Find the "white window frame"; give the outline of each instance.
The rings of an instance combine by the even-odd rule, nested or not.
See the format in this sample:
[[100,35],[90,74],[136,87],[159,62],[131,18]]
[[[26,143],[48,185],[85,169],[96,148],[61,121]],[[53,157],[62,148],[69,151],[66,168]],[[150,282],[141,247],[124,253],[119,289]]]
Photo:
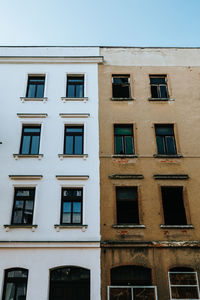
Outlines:
[[134,300],[133,291],[136,288],[149,288],[154,289],[155,293],[155,300],[158,300],[157,293],[157,286],[107,286],[107,300],[110,300],[110,289],[113,288],[111,289],[118,288],[123,288],[127,289],[130,288],[131,290],[131,300]]

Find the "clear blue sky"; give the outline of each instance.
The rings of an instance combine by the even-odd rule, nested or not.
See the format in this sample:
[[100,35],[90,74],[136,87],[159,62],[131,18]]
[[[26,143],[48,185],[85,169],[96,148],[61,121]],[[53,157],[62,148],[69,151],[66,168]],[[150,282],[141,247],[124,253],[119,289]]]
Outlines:
[[61,45],[65,46],[74,45],[83,45],[134,46],[167,46],[200,47],[200,0],[98,0],[0,0],[0,45]]

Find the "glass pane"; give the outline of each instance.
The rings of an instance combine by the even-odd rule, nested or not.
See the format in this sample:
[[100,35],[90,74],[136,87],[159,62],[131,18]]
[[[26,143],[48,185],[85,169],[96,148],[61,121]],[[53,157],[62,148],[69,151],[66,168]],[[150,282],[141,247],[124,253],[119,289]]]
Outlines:
[[167,86],[160,86],[160,94],[161,98],[167,98],[168,97],[167,90]]
[[148,299],[149,300],[156,300],[155,293],[155,292],[154,288],[134,288],[133,290],[134,300],[144,300]]
[[124,154],[123,141],[123,137],[121,136],[115,136],[115,154]]
[[128,154],[132,154],[134,153],[133,148],[133,137],[129,136],[127,137],[126,135],[125,140],[125,153]]
[[171,287],[172,297],[174,299],[199,299],[198,295],[198,291],[197,287]]
[[82,145],[83,140],[82,136],[75,136],[75,145],[74,154],[78,155],[79,154],[83,154],[82,148],[83,144]]
[[80,225],[81,221],[81,213],[73,213],[73,218],[72,223],[79,223]]
[[30,154],[38,154],[39,152],[39,138],[41,137],[37,136],[32,136],[31,152]]
[[24,216],[24,220],[23,220],[25,224],[32,224],[33,214],[33,201],[26,201],[25,205]]
[[138,202],[136,201],[128,201],[122,200],[124,201],[117,201],[117,224],[139,224],[139,219]]
[[131,188],[117,188],[117,199],[124,200],[137,200],[137,188],[135,187]]
[[172,285],[195,285],[197,284],[196,275],[195,273],[170,273],[170,281]]
[[76,97],[79,98],[83,97],[83,85],[77,85],[76,88]]
[[63,190],[63,195],[69,197],[78,197],[82,196],[82,190],[70,189],[66,189],[68,190]]
[[37,98],[42,98],[44,95],[44,84],[41,84],[37,85],[36,99]]
[[30,142],[31,137],[29,136],[23,136],[22,146],[21,150],[21,154],[29,154]]
[[84,81],[84,77],[82,76],[77,76],[79,77],[71,76],[73,77],[68,76],[68,81],[69,83],[73,83],[77,84],[77,83],[81,84],[82,82],[82,85]]
[[18,200],[16,200],[15,205],[15,210],[17,210],[23,208],[24,202],[25,201],[20,200],[22,201]]
[[6,286],[5,296],[5,300],[14,300],[15,288],[15,284],[13,283],[7,283]]
[[151,86],[151,94],[152,98],[159,98],[157,86]]
[[73,205],[73,212],[80,213],[81,211],[81,202],[74,202]]
[[29,77],[29,83],[44,83],[45,79],[45,77],[41,76],[39,77],[35,76],[33,77]]
[[158,154],[166,154],[164,141],[164,137],[158,136],[156,138],[157,146],[157,150]]
[[27,97],[32,98],[36,97],[35,96],[35,92],[36,88],[35,84],[29,84],[28,88]]
[[72,204],[71,206],[72,203],[70,202],[63,202],[63,212],[71,212],[71,208]]
[[62,216],[62,222],[63,224],[67,223],[71,223],[71,213],[63,213]]
[[75,98],[75,86],[73,85],[69,85],[68,83],[67,96],[68,97]]
[[80,133],[78,132],[82,133],[83,132],[83,128],[81,127],[66,127],[66,132],[69,133],[74,133],[72,132],[77,133],[75,132]]
[[110,300],[131,300],[131,289],[129,288],[110,288]]
[[166,150],[167,154],[176,154],[176,150],[175,141],[173,136],[166,136]]
[[113,77],[113,83],[116,84],[129,84],[129,76],[125,77]]
[[7,275],[8,278],[11,278],[15,277],[19,278],[21,277],[26,278],[28,274],[28,271],[27,270],[23,270],[19,269],[21,270],[17,269],[19,270],[13,270],[8,272]]
[[175,134],[173,132],[173,126],[169,126],[171,125],[167,126],[158,126],[154,127],[156,128],[156,133],[157,135],[161,135],[165,136],[167,135],[171,135]]
[[40,128],[39,127],[27,128],[29,127],[25,128],[24,126],[24,132],[31,132],[29,133],[33,132],[38,133],[40,132]]
[[73,136],[66,136],[65,147],[65,154],[70,154],[68,155],[74,154],[73,151]]
[[24,196],[28,197],[30,195],[30,191],[28,190],[17,190],[16,196]]
[[118,135],[133,135],[132,128],[132,126],[115,126],[114,129],[114,133]]
[[17,285],[16,298],[14,299],[19,300],[25,300],[26,298],[26,283],[21,283]]
[[164,76],[162,77],[150,77],[150,83],[153,84],[159,84],[157,85],[161,84],[165,84],[166,77]]

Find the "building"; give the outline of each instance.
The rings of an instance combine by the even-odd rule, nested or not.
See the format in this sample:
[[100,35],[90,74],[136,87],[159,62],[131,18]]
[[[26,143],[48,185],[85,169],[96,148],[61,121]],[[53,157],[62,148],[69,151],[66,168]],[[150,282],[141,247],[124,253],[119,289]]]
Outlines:
[[37,300],[56,300],[70,297],[88,300],[100,300],[100,252],[99,151],[98,98],[98,63],[102,62],[98,47],[0,47],[1,105],[1,166],[0,181],[1,185],[0,222],[0,294],[3,300]]
[[199,220],[200,210],[199,187],[200,145],[200,76],[200,49],[168,48],[135,48],[101,47],[100,55],[104,57],[104,63],[99,66],[99,97],[100,143],[101,211],[101,260],[102,300],[125,300],[146,299],[151,300],[160,299],[164,300],[175,299],[200,299],[198,279],[200,274],[200,233]]

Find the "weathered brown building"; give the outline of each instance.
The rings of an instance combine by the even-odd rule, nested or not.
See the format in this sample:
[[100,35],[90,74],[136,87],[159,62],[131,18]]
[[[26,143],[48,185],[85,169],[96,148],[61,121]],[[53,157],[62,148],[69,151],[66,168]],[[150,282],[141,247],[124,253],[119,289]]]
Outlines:
[[101,187],[102,285],[102,300],[150,300],[157,299],[161,300],[178,299],[200,299],[198,279],[200,271],[200,170],[200,49],[162,48],[123,48],[101,47],[101,54],[104,58],[104,64],[99,66],[100,152]]

